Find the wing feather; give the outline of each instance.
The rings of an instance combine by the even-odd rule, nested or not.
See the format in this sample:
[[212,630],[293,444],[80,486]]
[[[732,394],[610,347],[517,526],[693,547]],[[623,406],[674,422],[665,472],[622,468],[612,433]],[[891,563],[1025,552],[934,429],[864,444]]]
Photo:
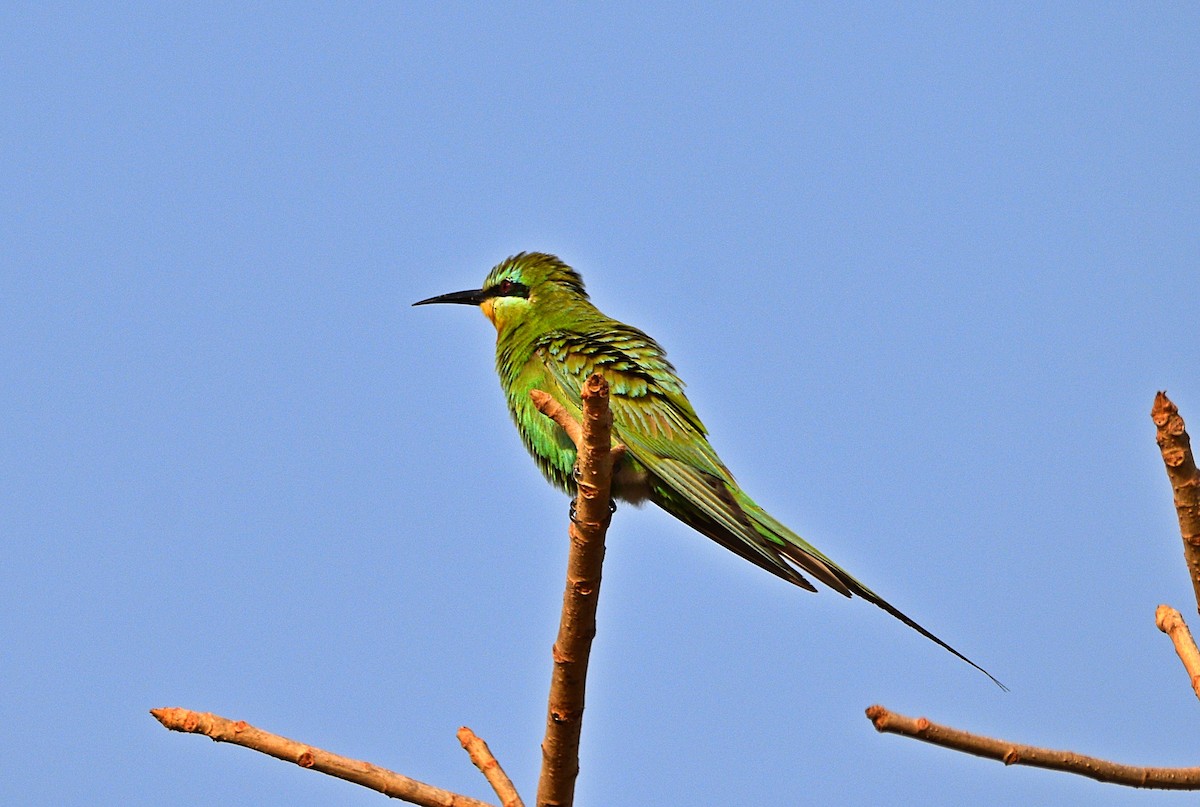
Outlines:
[[[665,509],[725,547],[773,573],[807,589],[816,590],[784,559],[793,556],[786,544],[765,529],[766,524],[750,515],[735,498],[736,482],[706,439],[706,430],[683,393],[683,386],[658,344],[635,328],[615,326],[601,335],[555,330],[541,339],[537,352],[565,395],[578,404],[582,382],[594,372],[600,372],[610,384],[610,405],[613,415],[614,440],[625,445],[629,454],[650,473],[661,489],[651,495]],[[836,578],[819,566],[796,563],[824,580]]]

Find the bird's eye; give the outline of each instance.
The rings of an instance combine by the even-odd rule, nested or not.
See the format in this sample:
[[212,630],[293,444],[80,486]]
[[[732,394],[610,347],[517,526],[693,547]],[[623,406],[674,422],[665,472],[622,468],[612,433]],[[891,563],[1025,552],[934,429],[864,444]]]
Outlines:
[[508,279],[504,279],[499,284],[497,288],[500,294],[504,295],[512,291],[514,285],[512,281]]

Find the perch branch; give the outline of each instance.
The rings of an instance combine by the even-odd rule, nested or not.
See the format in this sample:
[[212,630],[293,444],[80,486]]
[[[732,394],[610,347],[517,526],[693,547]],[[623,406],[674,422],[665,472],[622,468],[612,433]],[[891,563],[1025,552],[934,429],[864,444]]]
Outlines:
[[1133,787],[1184,790],[1200,790],[1200,767],[1174,768],[1132,766],[1065,751],[1041,748],[975,734],[934,723],[924,718],[914,718],[894,713],[879,704],[866,709],[866,714],[878,731],[899,734],[951,749],[1002,762],[1006,765],[1024,765],[1071,773],[1101,781]]
[[438,788],[366,762],[341,756],[258,729],[242,721],[232,721],[213,714],[172,707],[152,709],[151,714],[170,730],[206,735],[215,741],[240,745],[297,765],[346,780],[394,798],[425,807],[493,807],[488,803]]
[[500,799],[502,807],[525,807],[512,782],[493,755],[486,743],[469,728],[464,726],[458,730],[457,737],[473,763],[481,771]]
[[1200,613],[1200,475],[1191,449],[1190,440],[1176,405],[1168,399],[1165,392],[1159,391],[1156,396],[1150,415],[1157,428],[1156,437],[1173,491],[1186,561],[1197,602],[1197,609]]
[[597,374],[586,380],[582,392],[582,426],[549,395],[536,389],[530,393],[536,407],[562,427],[577,445],[576,475],[577,495],[569,528],[570,544],[566,582],[559,631],[552,651],[553,667],[545,734],[542,746],[543,759],[536,797],[538,807],[569,807],[573,802],[575,782],[579,771],[578,752],[584,706],[587,667],[592,641],[596,632],[596,614],[604,552],[604,539],[610,517],[610,492],[613,455],[611,448],[611,414],[608,404],[609,385]]
[[1170,637],[1177,653],[1189,677],[1192,687],[1198,698],[1200,698],[1200,653],[1189,629],[1178,610],[1166,605],[1159,605],[1156,611],[1156,624],[1160,630]]

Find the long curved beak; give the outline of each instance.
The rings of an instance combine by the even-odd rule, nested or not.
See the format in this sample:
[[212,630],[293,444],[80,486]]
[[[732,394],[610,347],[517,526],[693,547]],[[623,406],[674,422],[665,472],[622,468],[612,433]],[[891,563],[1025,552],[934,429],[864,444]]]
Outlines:
[[454,304],[479,305],[488,299],[488,294],[482,289],[468,290],[444,294],[416,302],[411,305],[415,306],[430,304]]

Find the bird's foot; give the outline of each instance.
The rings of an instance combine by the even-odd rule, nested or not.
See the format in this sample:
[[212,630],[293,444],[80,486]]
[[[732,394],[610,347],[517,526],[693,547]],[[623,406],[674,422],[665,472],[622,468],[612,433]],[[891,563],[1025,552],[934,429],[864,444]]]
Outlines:
[[[578,526],[583,523],[577,518],[577,508],[576,499],[572,498],[569,504],[569,519]],[[610,499],[608,503],[608,513],[604,523],[606,528],[611,522],[612,516],[618,509],[617,504],[615,499]]]

